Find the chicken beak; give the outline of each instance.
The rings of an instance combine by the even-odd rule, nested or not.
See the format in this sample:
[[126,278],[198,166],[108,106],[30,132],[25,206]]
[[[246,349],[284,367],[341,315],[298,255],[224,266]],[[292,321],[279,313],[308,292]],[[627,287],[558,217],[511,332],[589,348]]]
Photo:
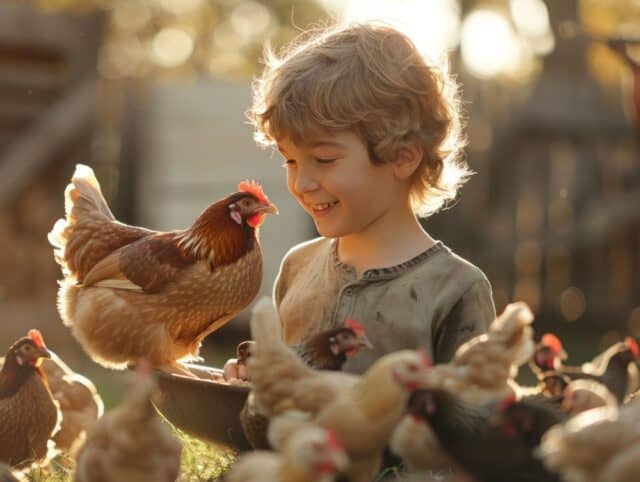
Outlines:
[[38,351],[37,354],[39,358],[52,358],[51,352],[45,347],[41,347]]
[[370,341],[366,336],[362,336],[359,340],[359,346],[364,347],[369,349],[373,349],[374,347],[372,343]]
[[267,214],[272,214],[276,215],[279,213],[278,209],[276,205],[272,203],[262,205],[255,210],[259,212]]
[[52,358],[51,353],[45,346],[38,348],[36,352],[35,351],[35,356],[32,360],[32,365],[36,367],[40,367],[42,365],[44,357],[45,358]]

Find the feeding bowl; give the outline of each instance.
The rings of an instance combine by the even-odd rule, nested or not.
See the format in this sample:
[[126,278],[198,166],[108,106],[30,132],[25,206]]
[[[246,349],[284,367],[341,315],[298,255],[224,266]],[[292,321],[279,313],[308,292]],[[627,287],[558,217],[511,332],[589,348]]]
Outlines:
[[191,435],[216,445],[224,445],[242,452],[251,448],[245,437],[240,424],[239,415],[250,390],[249,386],[227,384],[213,379],[222,379],[222,370],[216,368],[199,365],[187,364],[189,370],[200,378],[192,378],[156,371],[158,382],[158,392],[153,400],[155,406],[165,418],[178,428]]

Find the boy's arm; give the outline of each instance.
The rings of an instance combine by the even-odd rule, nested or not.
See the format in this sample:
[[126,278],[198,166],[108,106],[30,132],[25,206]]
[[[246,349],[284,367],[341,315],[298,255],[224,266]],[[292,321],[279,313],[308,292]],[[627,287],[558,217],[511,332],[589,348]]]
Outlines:
[[494,320],[496,316],[491,289],[489,282],[483,278],[475,283],[463,294],[440,324],[435,334],[434,341],[434,362],[439,363],[445,363],[451,360],[460,346],[470,339],[487,331],[489,326]]
[[277,311],[279,312],[281,302],[283,298],[287,291],[288,285],[289,263],[289,253],[286,254],[281,263],[280,268],[277,274],[274,282],[273,295],[273,301]]

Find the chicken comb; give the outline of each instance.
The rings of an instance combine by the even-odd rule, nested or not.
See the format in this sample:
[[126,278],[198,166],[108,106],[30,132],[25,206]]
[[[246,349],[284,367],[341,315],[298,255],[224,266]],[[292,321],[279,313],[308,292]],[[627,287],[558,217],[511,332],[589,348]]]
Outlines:
[[350,318],[345,321],[345,326],[350,329],[359,337],[365,336],[366,333],[364,327],[359,323],[355,320],[351,318]]
[[330,429],[325,429],[326,433],[327,447],[332,451],[343,451],[343,445],[340,440],[335,431]]
[[516,403],[517,399],[515,393],[512,393],[502,400],[498,406],[498,410],[501,414],[505,411],[515,403]]
[[542,336],[541,341],[542,345],[550,348],[554,353],[558,354],[563,351],[563,345],[559,338],[555,335],[551,333],[548,333]]
[[434,366],[433,361],[424,347],[421,348],[417,350],[418,352],[421,356],[421,358],[423,365],[430,368]]
[[640,348],[637,343],[636,340],[630,337],[626,337],[624,341],[627,345],[636,359],[640,357]]
[[261,185],[257,181],[253,180],[246,180],[239,183],[237,188],[239,192],[249,193],[255,197],[261,202],[265,204],[271,204],[268,198],[264,192]]
[[35,329],[32,329],[28,331],[28,336],[34,343],[38,348],[45,348],[45,344],[42,335],[39,330]]

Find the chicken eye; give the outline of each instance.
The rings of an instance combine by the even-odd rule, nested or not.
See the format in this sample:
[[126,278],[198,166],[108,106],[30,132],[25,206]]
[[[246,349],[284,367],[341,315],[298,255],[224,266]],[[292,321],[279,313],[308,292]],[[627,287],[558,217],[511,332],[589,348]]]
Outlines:
[[30,353],[33,349],[34,348],[30,345],[28,344],[23,346],[22,351],[26,353]]

